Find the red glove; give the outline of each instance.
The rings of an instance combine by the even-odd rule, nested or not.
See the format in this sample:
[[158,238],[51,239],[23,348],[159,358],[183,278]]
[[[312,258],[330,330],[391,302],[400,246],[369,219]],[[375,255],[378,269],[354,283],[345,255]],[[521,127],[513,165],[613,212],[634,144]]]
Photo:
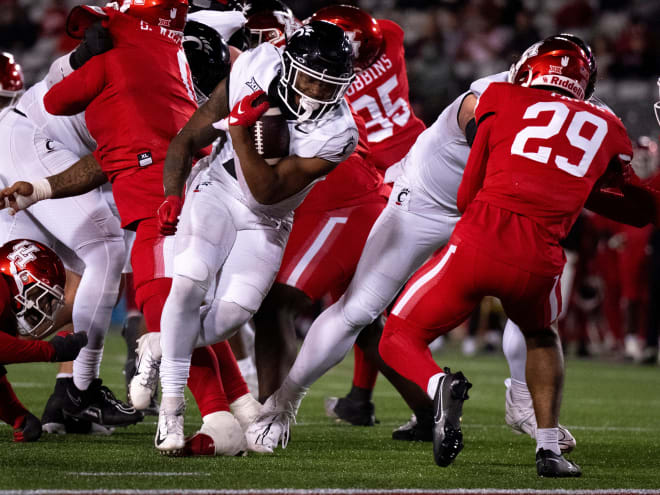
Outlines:
[[176,231],[179,216],[181,212],[183,201],[181,197],[173,195],[167,196],[165,200],[157,210],[158,223],[160,234],[166,236],[174,235]]
[[246,96],[235,105],[228,118],[228,124],[231,126],[240,126],[247,127],[252,126],[269,107],[268,98],[263,90],[259,90]]

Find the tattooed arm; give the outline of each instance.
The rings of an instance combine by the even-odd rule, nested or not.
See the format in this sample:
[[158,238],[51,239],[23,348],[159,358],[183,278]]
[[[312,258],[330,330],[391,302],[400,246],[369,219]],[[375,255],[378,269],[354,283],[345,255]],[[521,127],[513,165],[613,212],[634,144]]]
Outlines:
[[11,213],[25,209],[38,201],[46,199],[70,197],[86,193],[107,182],[107,177],[92,154],[85,156],[62,172],[33,182],[20,181],[0,191],[0,209],[8,207]]

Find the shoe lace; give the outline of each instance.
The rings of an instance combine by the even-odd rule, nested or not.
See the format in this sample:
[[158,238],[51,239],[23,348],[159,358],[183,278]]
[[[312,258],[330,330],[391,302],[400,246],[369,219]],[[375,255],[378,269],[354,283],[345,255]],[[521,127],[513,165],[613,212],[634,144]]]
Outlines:
[[120,411],[125,414],[132,414],[136,412],[135,408],[117,399],[113,392],[109,388],[105,386],[99,386],[99,396],[103,402],[110,404],[115,409]]
[[184,432],[184,428],[183,421],[180,421],[180,419],[183,415],[183,411],[178,411],[174,414],[165,414],[165,423],[168,434],[172,434],[179,435],[183,436]]
[[158,374],[160,366],[160,361],[152,358],[150,355],[147,362],[149,368],[147,373],[142,373],[141,376],[142,377],[139,382],[141,386],[151,389],[154,388],[157,383],[158,379]]

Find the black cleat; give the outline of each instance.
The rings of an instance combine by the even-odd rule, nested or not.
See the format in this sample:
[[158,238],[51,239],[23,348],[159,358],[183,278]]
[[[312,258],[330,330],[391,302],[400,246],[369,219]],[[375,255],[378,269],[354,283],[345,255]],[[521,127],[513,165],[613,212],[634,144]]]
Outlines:
[[420,421],[414,413],[408,422],[393,431],[392,436],[392,440],[411,441],[416,441],[431,442],[433,439],[433,415]]
[[94,379],[86,391],[81,391],[74,385],[73,381],[67,385],[64,400],[63,410],[66,415],[100,424],[104,426],[128,426],[142,421],[144,415],[133,407],[118,400],[109,388],[103,386],[101,379]]
[[461,372],[451,373],[449,368],[444,368],[445,375],[440,378],[434,401],[433,452],[436,464],[444,468],[452,463],[463,448],[462,433],[460,426],[463,402],[469,398],[467,392],[472,385]]
[[114,429],[97,424],[87,420],[74,417],[64,414],[63,407],[67,403],[66,394],[66,389],[69,385],[73,386],[72,382],[72,378],[56,378],[55,390],[49,398],[45,407],[41,420],[43,432],[53,434],[88,434],[111,435]]
[[581,470],[579,466],[573,462],[549,450],[541,449],[536,454],[536,466],[538,476],[545,477],[551,477],[555,478],[560,477],[581,477]]
[[349,423],[355,426],[373,426],[378,422],[375,418],[375,407],[372,401],[358,401],[345,397],[340,398],[332,397],[325,398],[325,407],[326,415]]

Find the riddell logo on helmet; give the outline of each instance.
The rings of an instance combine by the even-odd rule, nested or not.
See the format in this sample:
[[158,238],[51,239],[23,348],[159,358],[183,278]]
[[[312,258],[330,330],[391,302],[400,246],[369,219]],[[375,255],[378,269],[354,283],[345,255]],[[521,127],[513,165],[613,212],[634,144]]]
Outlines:
[[530,82],[530,86],[546,85],[564,89],[579,99],[584,99],[584,89],[580,86],[572,79],[567,77],[556,75],[545,75]]

